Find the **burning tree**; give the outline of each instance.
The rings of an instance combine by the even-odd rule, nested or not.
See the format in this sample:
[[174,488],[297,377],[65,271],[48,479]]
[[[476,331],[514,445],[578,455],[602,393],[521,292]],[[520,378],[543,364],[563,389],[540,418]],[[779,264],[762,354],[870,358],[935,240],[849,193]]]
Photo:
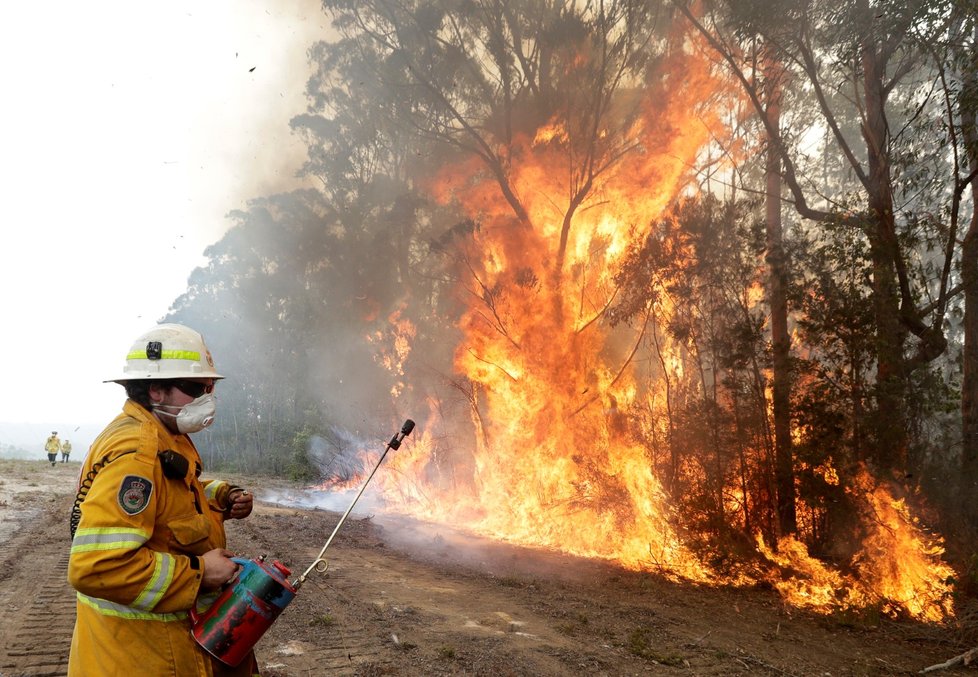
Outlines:
[[439,144],[436,156],[440,168],[415,182],[442,205],[467,219],[460,236],[442,238],[440,246],[453,263],[463,338],[455,352],[455,366],[471,387],[472,417],[477,434],[474,455],[476,493],[472,504],[429,505],[430,515],[452,505],[487,533],[637,564],[651,559],[675,566],[681,558],[659,483],[642,445],[616,436],[606,411],[613,398],[629,404],[637,396],[632,359],[644,340],[650,313],[635,327],[614,331],[605,319],[618,291],[613,273],[625,252],[684,189],[687,170],[719,122],[697,109],[719,86],[646,3],[614,2],[598,6],[539,3],[409,7],[380,2],[342,6],[339,24],[377,79],[399,94],[394,121]]

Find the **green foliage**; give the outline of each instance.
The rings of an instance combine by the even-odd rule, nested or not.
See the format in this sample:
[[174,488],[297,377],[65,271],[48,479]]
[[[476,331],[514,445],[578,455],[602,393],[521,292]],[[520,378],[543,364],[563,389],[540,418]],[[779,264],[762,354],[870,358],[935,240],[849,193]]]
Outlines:
[[322,615],[316,616],[308,622],[311,626],[332,627],[336,622],[334,618],[329,614]]
[[632,631],[626,639],[625,647],[631,654],[659,664],[678,667],[684,665],[684,659],[681,655],[669,653],[660,653],[654,646],[654,632],[652,628],[646,627],[639,627]]
[[304,428],[294,434],[291,445],[291,455],[289,464],[287,468],[287,477],[292,480],[308,482],[319,478],[319,471],[311,461],[308,451],[310,440],[314,432],[308,428]]

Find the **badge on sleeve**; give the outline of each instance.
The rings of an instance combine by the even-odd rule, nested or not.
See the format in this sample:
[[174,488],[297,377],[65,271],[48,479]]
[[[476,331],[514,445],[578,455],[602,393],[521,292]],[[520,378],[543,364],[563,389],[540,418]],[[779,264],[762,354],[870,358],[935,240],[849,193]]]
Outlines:
[[142,477],[128,474],[122,481],[118,494],[118,502],[123,511],[129,515],[137,515],[148,506],[153,487],[152,481]]

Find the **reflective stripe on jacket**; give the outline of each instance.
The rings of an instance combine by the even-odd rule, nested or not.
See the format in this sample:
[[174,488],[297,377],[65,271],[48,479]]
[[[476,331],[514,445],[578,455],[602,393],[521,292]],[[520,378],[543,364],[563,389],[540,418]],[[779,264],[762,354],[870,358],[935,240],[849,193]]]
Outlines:
[[[201,482],[197,476],[201,458],[187,435],[173,435],[144,408],[129,400],[120,415],[96,439],[83,463],[80,478],[86,478],[93,468],[97,471],[81,506],[81,517],[72,542],[68,571],[69,582],[77,591],[77,617],[71,645],[68,674],[73,677],[99,675],[213,675],[212,659],[196,644],[190,633],[188,611],[197,599],[202,577],[202,564],[195,558],[212,549],[227,547],[223,524],[230,484]],[[157,453],[171,449],[187,460],[189,469],[184,478],[167,479]]]

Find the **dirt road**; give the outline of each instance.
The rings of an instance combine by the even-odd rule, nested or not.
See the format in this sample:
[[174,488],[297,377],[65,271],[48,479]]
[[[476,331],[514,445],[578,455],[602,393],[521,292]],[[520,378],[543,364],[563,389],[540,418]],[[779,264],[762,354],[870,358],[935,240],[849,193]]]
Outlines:
[[[909,675],[970,649],[956,629],[885,620],[873,622],[816,616],[785,608],[772,591],[715,589],[673,584],[651,575],[628,572],[595,562],[492,543],[409,521],[350,518],[328,550],[329,570],[324,574],[312,573],[296,598],[256,647],[265,677],[295,677],[311,675],[464,675],[509,676],[674,674],[679,675]],[[74,594],[65,581],[69,541],[67,523],[78,465],[0,459],[0,677],[65,674],[74,612]],[[339,513],[284,507],[266,500],[289,485],[281,480],[232,478],[253,488],[258,503],[250,519],[228,523],[231,547],[242,556],[278,559],[298,573],[312,562],[339,518]],[[974,668],[959,667],[932,675],[975,674]]]

